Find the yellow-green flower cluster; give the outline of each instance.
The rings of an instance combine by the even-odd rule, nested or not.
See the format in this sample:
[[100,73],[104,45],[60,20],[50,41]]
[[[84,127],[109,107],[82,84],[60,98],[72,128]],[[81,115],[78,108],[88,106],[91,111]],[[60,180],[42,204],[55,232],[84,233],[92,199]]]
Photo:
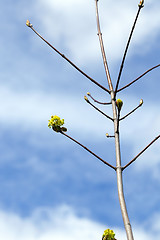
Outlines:
[[56,115],[53,116],[52,115],[50,120],[48,120],[48,127],[53,129],[54,131],[58,132],[65,131],[63,132],[67,131],[67,129],[63,127],[61,127],[64,123],[64,119],[60,119],[60,117]]
[[102,238],[102,240],[116,240],[115,237],[115,232],[114,234],[113,230],[108,229],[104,231]]

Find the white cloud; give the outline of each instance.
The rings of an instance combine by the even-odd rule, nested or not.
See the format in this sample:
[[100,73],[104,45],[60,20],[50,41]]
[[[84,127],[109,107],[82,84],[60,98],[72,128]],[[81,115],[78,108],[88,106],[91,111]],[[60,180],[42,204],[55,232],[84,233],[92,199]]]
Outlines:
[[[84,217],[78,217],[75,213],[73,209],[67,206],[63,205],[55,209],[47,208],[40,208],[34,211],[32,215],[24,218],[14,213],[0,211],[0,239],[11,240],[49,240],[53,239],[60,240],[64,239],[69,240],[75,240],[73,239],[82,240],[80,239],[88,240],[92,239],[94,240],[101,239],[104,230],[107,228],[113,229],[116,234],[116,238],[119,240],[125,240],[126,238],[124,230],[116,227],[112,227],[103,225],[97,222],[91,220]],[[157,213],[155,220],[157,221],[153,221],[154,217],[153,215],[152,221],[147,221],[150,223],[148,229],[141,225],[135,226],[133,228],[134,235],[136,240],[149,240],[154,238],[159,240],[160,236],[159,226],[160,224],[160,217]]]
[[[64,118],[66,123],[66,127],[71,130],[75,130],[81,134],[82,133],[81,128],[86,133],[92,133],[93,129],[97,137],[100,136],[100,132],[105,128],[106,122],[105,124],[106,119],[102,116],[98,116],[98,114],[92,109],[86,103],[82,97],[75,101],[75,95],[69,96],[69,97],[64,95],[60,99],[59,94],[48,94],[45,92],[40,91],[30,92],[16,92],[16,91],[6,87],[2,87],[0,90],[0,102],[4,102],[1,108],[0,119],[1,123],[5,126],[18,126],[25,129],[37,129],[47,127],[48,121],[51,115],[58,115],[62,118]],[[101,122],[97,128],[96,126],[97,122]],[[88,116],[88,109],[90,108],[90,113]]]

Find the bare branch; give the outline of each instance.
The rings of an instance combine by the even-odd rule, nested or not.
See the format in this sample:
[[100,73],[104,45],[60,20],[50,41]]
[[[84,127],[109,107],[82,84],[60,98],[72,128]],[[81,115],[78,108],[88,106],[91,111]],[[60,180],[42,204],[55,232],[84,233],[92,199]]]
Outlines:
[[112,118],[103,112],[98,108],[90,102],[86,96],[84,96],[84,98],[86,101],[88,103],[94,108],[102,114],[109,119],[113,121],[113,118]]
[[116,168],[101,158],[93,152],[79,142],[65,133],[63,132],[59,132],[64,135],[68,138],[76,143],[82,147],[87,151],[93,155],[106,165],[110,167],[115,170],[116,170]]
[[26,26],[29,26],[42,40],[56,52],[68,62],[77,70],[83,75],[87,78],[92,82],[104,90],[110,94],[110,91],[106,88],[100,84],[92,78],[89,76],[83,71],[78,67],[70,60],[63,54],[59,51],[52,45],[46,40],[34,29],[32,24]]
[[136,107],[131,111],[127,114],[118,120],[120,120],[120,121],[124,119],[134,112],[135,111],[140,107],[142,106],[143,102],[142,98],[138,106]]
[[145,151],[146,151],[146,149],[150,147],[157,139],[158,141],[158,139],[160,136],[159,134],[155,139],[146,146],[140,153],[135,156],[137,157],[135,157],[127,164],[123,167],[122,166],[122,170],[124,170],[126,168],[132,163]]
[[100,28],[99,16],[98,9],[98,0],[95,0],[96,6],[96,15],[97,25],[98,33],[100,44],[102,56],[105,70],[107,78],[110,91],[113,91],[113,88],[111,79],[108,66],[105,52],[103,43],[102,34]]
[[137,12],[135,20],[130,33],[128,41],[126,47],[123,57],[122,62],[121,64],[119,73],[116,85],[115,92],[115,98],[116,96],[116,95],[118,87],[122,72],[125,60],[129,46],[133,33],[135,27],[140,11],[142,8],[142,6],[140,5],[138,5],[138,12]]
[[102,102],[98,101],[94,98],[92,96],[88,91],[87,94],[94,102],[95,102],[99,104],[105,105],[109,105],[113,103],[110,102]]
[[117,90],[117,92],[121,91],[126,88],[129,87],[129,86],[137,81],[145,75],[151,71],[158,67],[160,67],[160,64],[157,65],[151,68],[146,71],[141,75],[137,78],[125,86]]

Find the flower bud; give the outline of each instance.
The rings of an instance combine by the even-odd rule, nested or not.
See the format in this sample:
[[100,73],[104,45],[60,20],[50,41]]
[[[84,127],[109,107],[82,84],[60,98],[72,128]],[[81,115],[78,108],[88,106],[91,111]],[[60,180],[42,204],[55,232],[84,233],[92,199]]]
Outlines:
[[143,103],[143,99],[141,99],[139,104],[142,105]]
[[85,95],[84,97],[85,101],[89,103],[89,101],[87,97]]
[[137,5],[142,8],[143,6],[144,8],[144,0],[141,0],[139,4]]
[[28,27],[32,27],[33,26],[28,19],[26,22],[26,24]]
[[117,99],[116,101],[116,105],[119,111],[121,110],[123,103],[123,102],[121,99]]

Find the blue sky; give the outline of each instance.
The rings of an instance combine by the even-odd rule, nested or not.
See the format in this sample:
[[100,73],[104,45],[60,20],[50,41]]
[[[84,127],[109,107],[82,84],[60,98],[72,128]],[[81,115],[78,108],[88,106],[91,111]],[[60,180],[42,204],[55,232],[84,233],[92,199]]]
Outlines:
[[[112,123],[89,106],[83,98],[88,91],[97,99],[103,101],[109,101],[109,95],[88,80],[69,65],[54,52],[31,31],[24,23],[29,19],[37,31],[88,74],[104,86],[108,87],[103,67],[97,34],[95,14],[95,4],[93,0],[60,0],[10,1],[0,1],[1,25],[0,50],[1,54],[0,89],[0,183],[0,239],[13,240],[28,239],[32,240],[69,239],[100,239],[104,230],[108,228],[114,229],[118,240],[126,240],[118,199],[115,172],[104,165],[84,150],[61,135],[50,130],[47,126],[49,117],[56,114],[65,119],[65,125],[68,129],[68,134],[75,138],[111,164],[115,165],[114,140],[105,138],[105,132],[112,134],[113,130]],[[160,144],[158,140],[154,145],[143,154],[134,164],[124,171],[124,186],[127,206],[135,237],[138,240],[160,238],[160,187],[160,178],[159,174],[160,164]],[[119,93],[117,97],[122,99],[124,103],[122,111],[122,116],[139,104],[140,98],[144,99],[144,105],[133,114],[122,122],[120,127],[121,135],[122,165],[126,164],[130,160],[160,133],[160,113],[159,84],[160,69],[157,68],[131,87]],[[160,44],[160,1],[146,0],[138,21],[124,67],[120,87],[130,82],[149,68],[160,63],[159,54]],[[121,59],[132,24],[137,11],[138,0],[129,1],[125,0],[118,2],[99,0],[99,6],[101,25],[111,75],[114,86],[116,81]],[[112,114],[110,107],[101,107],[108,114]]]

